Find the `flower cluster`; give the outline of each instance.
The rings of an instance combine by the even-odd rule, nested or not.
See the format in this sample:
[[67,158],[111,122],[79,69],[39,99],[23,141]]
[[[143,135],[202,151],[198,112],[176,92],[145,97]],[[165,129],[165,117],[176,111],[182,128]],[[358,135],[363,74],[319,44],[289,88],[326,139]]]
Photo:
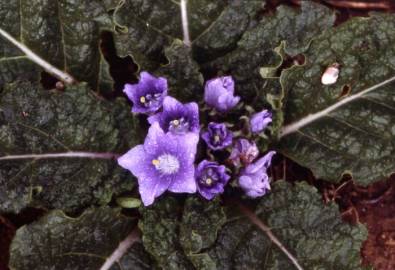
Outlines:
[[[265,130],[272,120],[272,115],[266,109],[251,116],[248,125],[249,134],[236,136],[232,125],[218,120],[227,113],[238,105],[241,97],[235,96],[234,89],[235,85],[231,76],[215,78],[206,82],[204,96],[205,105],[219,113],[215,122],[209,122],[206,128],[201,129],[198,104],[194,102],[183,104],[176,99],[168,95],[168,87],[166,78],[157,78],[146,72],[142,72],[138,84],[125,84],[124,92],[132,102],[132,112],[147,114],[150,128],[143,144],[136,146],[118,158],[118,164],[132,173],[138,180],[139,192],[145,206],[151,205],[155,199],[166,191],[177,193],[198,193],[207,200],[211,200],[216,196],[224,192],[225,187],[233,176],[237,179],[239,187],[251,198],[263,196],[270,188],[267,169],[275,152],[271,151],[264,156],[257,160],[259,151],[255,143],[247,138],[255,136]],[[204,141],[199,147],[205,147],[208,155],[202,157],[196,154],[206,151],[198,151],[198,145],[200,138]],[[224,161],[213,160],[218,152],[222,152],[219,156],[228,156]],[[199,158],[199,163],[194,165]]]

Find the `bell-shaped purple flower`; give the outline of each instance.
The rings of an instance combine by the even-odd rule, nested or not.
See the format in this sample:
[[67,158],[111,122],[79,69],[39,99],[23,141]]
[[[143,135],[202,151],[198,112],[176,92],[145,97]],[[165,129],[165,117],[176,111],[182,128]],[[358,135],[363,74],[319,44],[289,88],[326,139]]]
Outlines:
[[163,107],[163,111],[156,114],[148,118],[149,123],[152,124],[158,122],[161,128],[166,132],[171,132],[174,134],[184,134],[188,132],[199,133],[200,128],[199,125],[199,116],[198,105],[194,102],[183,104],[178,101],[172,97],[168,96],[164,98]]
[[167,94],[168,89],[167,80],[161,77],[157,78],[153,76],[147,72],[140,72],[140,81],[136,84],[125,84],[123,91],[133,103],[132,112],[137,113],[147,113],[147,114],[155,112],[161,108],[164,99]]
[[254,161],[257,156],[259,155],[259,151],[255,143],[256,142],[251,142],[246,139],[242,138],[237,140],[232,149],[229,159],[233,164],[234,166],[247,165]]
[[195,193],[197,188],[194,176],[194,163],[199,136],[191,132],[181,136],[176,136],[170,133],[166,133],[160,128],[158,123],[154,123],[149,129],[148,134],[143,145],[137,145],[118,159],[118,164],[124,168],[129,170],[138,180],[140,195],[145,206],[151,205],[155,199],[167,190],[177,193]]
[[197,189],[200,194],[205,198],[209,200],[213,199],[216,195],[224,192],[224,187],[227,183],[231,177],[226,173],[226,167],[215,162],[204,160],[200,162],[196,169],[195,174],[197,185]]
[[267,110],[263,110],[263,111],[253,114],[250,120],[250,124],[251,132],[254,133],[258,133],[264,130],[272,121],[272,113]]
[[215,150],[220,150],[225,148],[230,145],[231,145],[233,137],[233,135],[231,131],[227,129],[226,125],[223,123],[218,123],[210,122],[208,125],[208,131],[202,134],[202,137],[210,149]]
[[204,99],[207,104],[212,107],[221,112],[226,112],[236,106],[240,99],[240,97],[234,95],[234,82],[231,76],[224,76],[207,81],[205,87]]
[[254,198],[260,197],[266,194],[267,190],[270,190],[270,186],[268,177],[267,172],[267,168],[270,166],[272,158],[276,151],[271,151],[263,157],[258,160],[254,163],[249,165],[241,171],[239,178],[239,186],[243,189],[247,196]]

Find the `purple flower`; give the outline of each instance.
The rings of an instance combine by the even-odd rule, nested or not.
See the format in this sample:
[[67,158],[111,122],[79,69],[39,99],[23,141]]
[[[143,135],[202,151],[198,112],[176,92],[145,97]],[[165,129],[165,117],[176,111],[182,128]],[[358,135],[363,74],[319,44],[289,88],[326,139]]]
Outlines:
[[166,132],[170,131],[174,134],[185,134],[186,132],[190,132],[199,133],[200,128],[199,125],[199,117],[198,106],[195,102],[184,104],[181,103],[174,98],[169,96],[164,98],[163,107],[163,112],[158,113],[148,118],[149,123],[152,124],[158,122],[161,128]]
[[132,112],[137,113],[152,113],[157,111],[162,105],[164,99],[167,94],[168,88],[166,79],[161,77],[157,78],[153,76],[147,72],[141,72],[139,82],[136,84],[125,84],[123,91],[133,103]]
[[245,191],[246,195],[252,198],[260,197],[265,195],[266,191],[270,190],[270,186],[268,177],[267,172],[267,168],[270,166],[272,157],[275,153],[275,151],[271,151],[263,157],[258,160],[254,163],[249,165],[241,171],[239,178],[239,186]]
[[247,165],[254,161],[257,156],[258,156],[259,152],[258,148],[254,142],[250,142],[246,139],[242,138],[237,140],[235,144],[229,157],[229,160],[236,166],[240,166],[241,164],[246,165]]
[[227,129],[224,123],[218,123],[210,122],[208,125],[208,131],[202,134],[202,137],[210,149],[215,150],[220,150],[225,148],[230,145],[231,145],[233,137],[232,132]]
[[240,97],[234,95],[234,82],[231,76],[221,77],[217,78],[207,81],[205,87],[204,100],[209,106],[214,108],[221,112],[225,112],[231,109],[236,106],[240,99]]
[[250,124],[251,132],[254,133],[258,133],[264,130],[272,121],[272,113],[267,110],[264,110],[260,112],[253,115],[250,120]]
[[224,187],[227,183],[231,177],[226,173],[226,167],[215,162],[211,162],[206,160],[202,160],[197,167],[195,173],[197,185],[198,192],[205,198],[209,200],[213,199],[216,195],[224,192]]
[[194,176],[194,162],[198,140],[198,136],[192,132],[181,136],[175,136],[170,133],[166,133],[160,128],[158,123],[154,123],[150,128],[147,136],[143,145],[137,145],[118,159],[118,164],[124,168],[129,170],[138,180],[140,195],[145,206],[152,204],[155,198],[159,196],[167,190],[177,193],[195,193],[197,188]]

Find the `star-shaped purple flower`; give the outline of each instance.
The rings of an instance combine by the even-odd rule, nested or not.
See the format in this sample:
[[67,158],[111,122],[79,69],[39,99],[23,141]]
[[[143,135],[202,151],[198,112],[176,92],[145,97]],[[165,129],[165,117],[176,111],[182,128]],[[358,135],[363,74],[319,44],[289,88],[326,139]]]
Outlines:
[[209,106],[214,108],[221,112],[226,112],[236,106],[240,99],[240,97],[234,95],[234,82],[231,76],[224,76],[207,81],[205,86],[204,99]]
[[227,129],[226,125],[223,123],[218,123],[210,122],[208,125],[208,131],[202,134],[202,137],[210,149],[215,150],[220,150],[225,148],[230,145],[231,145],[233,137],[233,135],[231,131]]
[[226,167],[215,162],[208,161],[204,159],[197,167],[195,173],[197,183],[197,187],[198,191],[202,196],[208,200],[213,199],[216,195],[224,192],[224,187],[227,183],[231,177],[226,173]]
[[129,170],[138,180],[140,195],[145,206],[151,205],[155,199],[167,190],[177,193],[195,193],[197,188],[194,176],[194,164],[198,139],[198,135],[191,133],[187,133],[181,136],[176,136],[170,133],[166,133],[160,128],[158,123],[154,123],[149,129],[148,134],[143,145],[137,145],[118,159],[118,164],[124,168]]
[[269,179],[267,173],[267,168],[270,166],[272,158],[276,151],[271,151],[254,163],[249,165],[241,171],[239,178],[239,186],[243,189],[247,196],[254,198],[260,197],[266,194],[267,190],[271,190],[270,189]]
[[247,165],[254,161],[257,156],[259,155],[259,151],[255,143],[256,142],[250,142],[246,139],[242,138],[237,140],[232,149],[232,151],[229,157],[229,160],[236,166],[240,166],[241,164],[246,165]]
[[188,132],[199,133],[200,128],[199,125],[199,116],[198,105],[194,102],[183,104],[178,101],[172,97],[168,96],[164,98],[163,107],[163,112],[160,112],[148,118],[149,123],[152,124],[158,122],[161,128],[166,132],[171,132],[174,134],[184,134]]
[[252,116],[250,120],[250,124],[251,132],[254,133],[258,133],[264,130],[272,121],[272,113],[267,110],[263,110],[263,111],[257,113]]
[[137,113],[151,113],[155,112],[161,108],[164,99],[167,94],[168,89],[167,80],[161,77],[157,78],[153,76],[147,72],[140,72],[140,81],[136,84],[125,84],[123,91],[133,103],[132,112]]

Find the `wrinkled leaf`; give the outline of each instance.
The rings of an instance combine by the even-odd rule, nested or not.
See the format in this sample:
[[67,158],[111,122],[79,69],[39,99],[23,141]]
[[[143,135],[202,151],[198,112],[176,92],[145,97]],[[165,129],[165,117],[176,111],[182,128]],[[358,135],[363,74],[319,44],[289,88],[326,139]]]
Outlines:
[[190,49],[184,45],[181,40],[175,40],[170,47],[165,48],[165,53],[169,63],[159,68],[156,73],[161,76],[164,76],[168,81],[170,93],[169,94],[182,101],[198,101],[203,95],[203,77],[199,70],[199,66],[197,64],[192,58]]
[[[143,243],[147,251],[153,255],[159,265],[167,269],[216,269],[220,270],[233,269],[270,269],[274,270],[293,269],[291,262],[269,239],[266,235],[250,222],[246,216],[237,214],[236,205],[226,209],[227,215],[217,201],[207,202],[197,198],[188,198],[183,208],[172,198],[167,197],[161,199],[152,207],[143,210],[143,216],[139,225],[143,233]],[[261,199],[256,210],[256,215],[271,228],[273,232],[306,269],[331,269],[338,268],[346,270],[362,269],[360,265],[360,248],[367,235],[366,229],[361,225],[353,226],[343,223],[336,204],[324,205],[320,196],[315,188],[310,186],[306,183],[299,183],[293,187],[287,182],[280,181],[274,183],[271,193]]]
[[127,252],[120,258],[120,260],[115,263],[110,270],[152,270],[157,269],[153,262],[152,258],[145,250],[141,243],[138,242],[133,244],[131,248],[129,248]]
[[0,58],[0,92],[3,87],[6,83],[10,83],[19,80],[28,80],[34,82],[38,82],[39,78],[39,74],[40,68],[32,62],[26,57],[21,56],[19,57]]
[[34,269],[47,270],[51,269],[74,270],[98,269],[118,246],[121,241],[131,232],[134,225],[132,220],[121,215],[119,209],[105,208],[90,209],[86,211],[78,218],[72,218],[67,216],[62,212],[58,210],[51,211],[48,214],[32,224],[26,225],[17,230],[16,235],[12,243],[10,251],[11,253],[10,264],[11,270],[29,270]]
[[192,263],[188,261],[187,257],[183,252],[178,240],[179,225],[178,216],[178,211],[183,209],[178,209],[177,201],[171,197],[166,197],[158,201],[151,207],[145,208],[141,208],[142,216],[139,222],[139,227],[143,233],[142,238],[144,246],[149,253],[154,257],[158,264],[160,266],[165,269],[183,269],[188,270],[193,269]]
[[[353,226],[343,223],[336,204],[323,205],[322,200],[316,189],[305,183],[297,183],[294,188],[287,182],[279,181],[274,184],[272,192],[261,200],[256,210],[257,216],[272,229],[272,231],[296,258],[305,269],[361,269],[360,247],[367,235],[366,229],[361,225]],[[294,267],[286,256],[268,239],[264,233],[251,224],[244,217],[239,219],[228,222],[221,232],[214,247],[209,251],[210,257],[216,260],[218,269],[269,269],[273,270],[294,269]]]
[[203,199],[197,198],[188,198],[184,206],[184,212],[180,227],[180,242],[184,250],[189,254],[198,253],[202,250],[211,246],[215,241],[217,236],[217,232],[226,221],[226,217],[218,199],[211,202],[204,201]]
[[307,47],[314,36],[329,28],[333,25],[335,18],[333,12],[329,9],[323,6],[310,1],[302,1],[300,11],[287,6],[280,6],[274,15],[267,15],[254,27],[245,32],[237,44],[237,48],[224,56],[205,64],[205,69],[210,70],[216,70],[223,73],[232,75],[237,81],[236,90],[238,94],[242,96],[243,100],[256,100],[250,104],[257,104],[261,106],[267,91],[272,91],[271,87],[267,87],[267,82],[260,76],[259,71],[260,67],[274,66],[278,66],[282,59],[274,49],[280,45],[281,41],[286,41],[285,52],[291,55],[302,53]]
[[[279,147],[281,152],[304,166],[311,168],[316,177],[338,182],[343,173],[351,173],[357,183],[366,185],[382,178],[392,173],[395,169],[395,113],[394,84],[382,86],[349,102],[347,100],[367,88],[375,85],[395,75],[395,50],[393,45],[395,41],[395,20],[394,16],[378,15],[370,18],[356,18],[333,29],[315,39],[306,53],[306,64],[300,67],[295,67],[283,72],[281,79],[286,95],[285,122],[290,123],[298,123],[310,115],[317,113],[342,102],[347,103],[327,113],[326,111],[318,119],[299,128],[294,129],[293,133],[283,134]],[[325,86],[321,82],[321,77],[327,67],[334,63],[340,63],[340,76],[335,84]]]
[[[86,0],[78,1],[56,0],[50,1],[36,0],[32,1],[22,0],[0,0],[0,27],[24,44],[37,54],[57,67],[66,71],[79,80],[88,82],[93,89],[97,89],[99,85],[104,86],[101,81],[110,79],[107,77],[101,78],[103,68],[101,63],[102,57],[99,48],[99,42],[101,31],[106,30],[111,31],[113,27],[110,15],[106,11],[115,7],[115,0],[106,1],[100,0]],[[15,56],[20,56],[24,54],[17,49],[9,42],[0,38],[0,59]]]
[[[175,39],[183,39],[182,32],[179,1],[155,0],[123,0],[119,5],[114,14],[114,19],[117,26],[117,32],[115,39],[118,53],[123,57],[128,55],[132,56],[141,69],[148,70],[156,69],[163,60],[164,52],[164,48],[170,46]],[[240,1],[234,0],[228,1],[188,0],[188,10],[189,24],[192,43],[193,48],[197,50],[197,54],[208,54],[214,51],[222,52],[230,49],[234,47],[237,41],[263,5],[264,1]]]
[[[26,82],[6,85],[0,97],[0,155],[35,154],[74,151],[103,152],[122,152],[139,142],[137,133],[141,130],[133,128],[135,123],[128,105],[119,101],[112,104],[98,99],[92,94],[85,84],[67,87],[65,92],[51,92]],[[119,168],[113,160],[86,159],[71,158],[67,159],[16,160],[0,161],[0,211],[7,211],[17,212],[29,205],[51,208],[56,208],[72,211],[94,203],[107,203],[111,198],[112,193],[130,189],[134,183],[129,173]]]

